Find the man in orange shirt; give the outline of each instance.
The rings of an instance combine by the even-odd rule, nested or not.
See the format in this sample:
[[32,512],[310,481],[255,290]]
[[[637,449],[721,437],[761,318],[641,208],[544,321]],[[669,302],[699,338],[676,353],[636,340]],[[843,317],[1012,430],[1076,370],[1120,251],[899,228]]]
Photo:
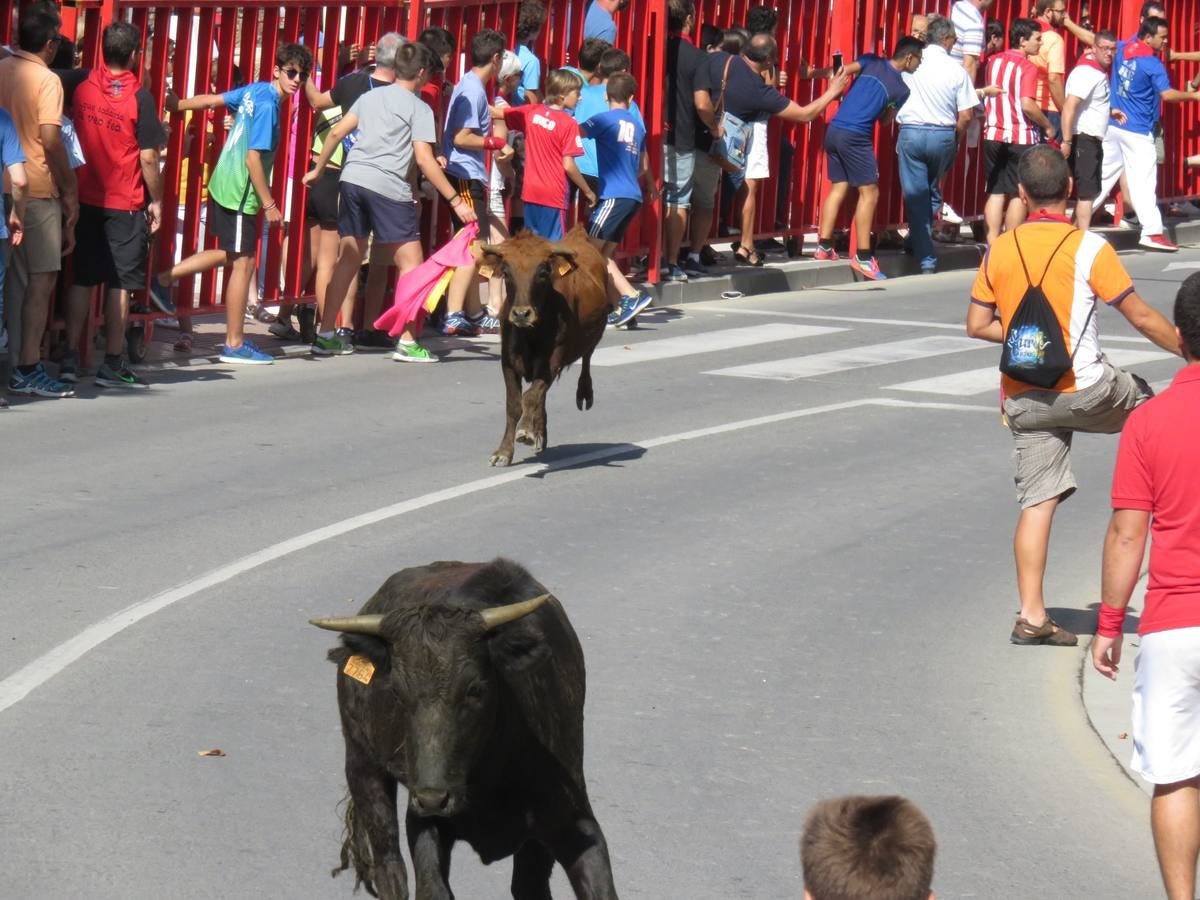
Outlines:
[[27,184],[23,242],[13,248],[11,272],[6,284],[11,337],[19,347],[9,386],[10,393],[55,399],[74,395],[74,389],[45,373],[40,357],[50,300],[64,256],[74,247],[73,229],[79,212],[76,182],[61,136],[63,89],[61,80],[47,67],[60,45],[60,18],[39,3],[22,14],[18,28],[18,47],[9,58],[0,60],[0,106],[10,111],[26,157]]
[[1067,163],[1059,151],[1045,145],[1031,148],[1021,158],[1018,175],[1020,197],[1031,211],[1026,223],[1000,236],[990,247],[974,283],[966,321],[967,335],[996,343],[1019,342],[1022,329],[1009,327],[1032,287],[1040,286],[1059,326],[1048,333],[1052,340],[1064,339],[1070,364],[1050,389],[1002,376],[1003,410],[1016,445],[1016,490],[1021,509],[1013,542],[1021,610],[1011,635],[1012,643],[1075,646],[1077,637],[1056,624],[1047,614],[1042,591],[1052,519],[1058,504],[1069,497],[1077,487],[1070,465],[1070,448],[1074,432],[1119,433],[1129,413],[1153,394],[1143,380],[1110,365],[1100,348],[1096,318],[1098,300],[1120,312],[1139,332],[1164,350],[1178,354],[1178,340],[1170,323],[1136,294],[1132,281],[1112,247],[1098,234],[1077,230],[1065,215],[1071,184]]
[[1035,100],[1057,133],[1061,136],[1061,111],[1065,103],[1066,56],[1064,38],[1056,29],[1062,27],[1066,17],[1065,0],[1036,0],[1034,7],[1034,18],[1041,28],[1042,38],[1040,51],[1032,60],[1038,71]]

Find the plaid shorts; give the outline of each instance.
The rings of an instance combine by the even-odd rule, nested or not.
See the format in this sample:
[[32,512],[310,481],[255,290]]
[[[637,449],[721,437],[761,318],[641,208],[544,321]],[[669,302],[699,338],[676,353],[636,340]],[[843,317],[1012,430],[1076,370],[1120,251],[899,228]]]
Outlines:
[[1014,439],[1016,467],[1015,480],[1017,498],[1022,508],[1028,508],[1056,497],[1063,501],[1078,488],[1070,466],[1070,450],[1073,432],[1112,434],[1120,432],[1130,412],[1154,394],[1143,380],[1104,361],[1104,374],[1098,382],[1076,392],[1063,392],[1035,389],[1004,399],[1004,412]]

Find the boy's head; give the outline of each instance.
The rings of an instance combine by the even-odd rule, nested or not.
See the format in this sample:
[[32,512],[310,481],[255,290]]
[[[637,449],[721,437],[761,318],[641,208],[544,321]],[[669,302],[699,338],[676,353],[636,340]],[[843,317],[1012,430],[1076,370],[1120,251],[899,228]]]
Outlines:
[[575,73],[569,70],[560,68],[551,71],[547,77],[545,84],[546,104],[571,109],[577,104],[583,84],[582,79]]
[[294,43],[281,44],[277,50],[274,75],[277,87],[286,96],[294,94],[308,77],[312,63],[312,56],[310,51],[302,45]]
[[996,19],[988,19],[985,28],[985,50],[990,54],[1001,52],[1004,46],[1004,28],[1002,23]]
[[1179,333],[1182,350],[1188,362],[1200,361],[1200,271],[1189,276],[1182,284],[1177,294],[1174,309],[1174,322]]
[[606,86],[607,98],[610,104],[617,104],[623,106],[628,106],[637,91],[637,83],[633,76],[623,71],[614,74],[608,78]]
[[578,67],[585,72],[594,73],[604,53],[613,47],[610,43],[600,38],[587,38],[581,46],[578,55]]
[[699,44],[700,49],[706,52],[711,52],[720,48],[724,35],[724,31],[720,28],[710,23],[706,23],[700,27]]
[[518,18],[515,33],[515,37],[518,44],[530,44],[539,36],[547,19],[548,13],[544,4],[539,0],[524,0],[519,9]]
[[500,92],[506,96],[514,92],[521,82],[523,73],[522,64],[516,53],[506,49],[503,53],[501,63],[497,75],[497,81]]
[[439,66],[440,62],[432,49],[420,42],[402,42],[395,51],[394,62],[394,69],[397,79],[403,81],[415,81],[418,87],[427,83]]
[[892,58],[894,65],[902,72],[912,73],[920,66],[925,45],[923,41],[918,38],[906,35],[897,42]]
[[601,80],[605,80],[618,72],[629,71],[631,67],[631,59],[626,52],[618,48],[611,48],[604,53],[595,69],[595,73]]
[[475,34],[471,43],[472,66],[478,68],[483,68],[492,63],[498,71],[501,56],[506,46],[505,38],[498,31],[491,29],[483,29]]
[[1039,23],[1035,20],[1023,17],[1014,19],[1010,25],[1009,32],[1009,48],[1016,50],[1029,57],[1037,55],[1041,46],[1041,29]]
[[810,811],[800,839],[800,850],[806,900],[928,900],[933,896],[931,891],[936,843],[930,822],[913,803],[900,796],[845,796],[821,802]]
[[418,41],[428,47],[434,54],[440,64],[439,72],[449,68],[455,49],[455,45],[452,33],[447,29],[439,27],[428,27],[419,36]]
[[117,21],[106,26],[102,34],[102,56],[105,64],[111,68],[129,71],[133,66],[133,58],[140,48],[141,38],[140,31],[129,22]]

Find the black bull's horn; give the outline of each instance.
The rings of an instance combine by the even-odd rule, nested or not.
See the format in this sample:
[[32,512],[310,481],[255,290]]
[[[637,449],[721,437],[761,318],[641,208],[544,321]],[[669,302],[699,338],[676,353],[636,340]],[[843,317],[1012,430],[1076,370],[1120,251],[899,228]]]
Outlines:
[[[547,593],[530,599],[498,607],[487,608],[479,611],[485,630],[490,631],[502,625],[516,620],[533,612],[549,599],[551,595]],[[377,636],[381,634],[381,628],[384,616],[379,614],[361,615],[309,620],[312,625],[327,630],[348,633],[357,633]]]

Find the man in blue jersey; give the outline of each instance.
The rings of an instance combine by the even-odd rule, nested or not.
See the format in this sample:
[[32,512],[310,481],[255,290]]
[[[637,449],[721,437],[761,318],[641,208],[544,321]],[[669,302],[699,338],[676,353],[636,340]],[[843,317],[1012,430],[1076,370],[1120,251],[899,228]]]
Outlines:
[[[645,148],[645,128],[640,116],[631,111],[630,104],[637,87],[635,79],[626,72],[616,72],[608,78],[606,86],[609,109],[589,118],[580,125],[582,133],[595,142],[599,176],[598,202],[593,210],[589,224],[589,238],[605,258],[609,260],[641,206],[643,196],[652,201],[658,197]],[[616,327],[626,324],[650,303],[650,297],[636,293],[621,296],[610,278],[608,284],[609,298],[614,308],[609,317],[609,324]]]
[[876,120],[890,121],[910,95],[901,74],[915,72],[921,62],[924,45],[919,39],[907,36],[900,39],[890,61],[873,54],[865,54],[843,68],[846,74],[858,76],[843,100],[825,135],[824,147],[827,155],[827,173],[832,186],[822,210],[815,259],[837,259],[833,246],[833,234],[838,213],[850,187],[858,190],[855,218],[858,251],[851,257],[851,267],[869,279],[877,280],[885,278],[871,252],[871,228],[879,194],[879,175],[873,140]]
[[1163,219],[1157,204],[1157,154],[1154,137],[1163,102],[1186,102],[1200,100],[1200,94],[1173,89],[1160,55],[1167,42],[1169,31],[1168,21],[1154,16],[1146,16],[1141,22],[1136,40],[1119,43],[1114,59],[1111,108],[1125,115],[1125,122],[1114,122],[1107,132],[1104,141],[1104,155],[1100,202],[1107,196],[1123,170],[1128,184],[1128,198],[1136,212],[1142,228],[1138,246],[1164,252],[1175,252],[1179,248],[1165,236]]

